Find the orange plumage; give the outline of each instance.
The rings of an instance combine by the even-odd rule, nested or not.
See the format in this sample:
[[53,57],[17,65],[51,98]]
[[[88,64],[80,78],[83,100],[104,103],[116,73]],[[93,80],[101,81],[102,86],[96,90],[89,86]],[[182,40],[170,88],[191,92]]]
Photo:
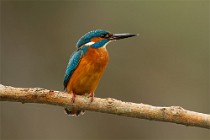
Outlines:
[[108,63],[108,53],[105,47],[97,48],[90,47],[86,53],[82,58],[77,68],[72,75],[67,85],[67,92],[73,92],[73,93],[81,95],[86,93],[91,94],[93,94],[96,89],[102,75]]
[[[75,99],[75,95],[81,95],[88,94],[91,98],[90,102],[91,101],[93,101],[94,97],[94,93],[97,87],[101,77],[108,63],[108,53],[106,49],[106,45],[110,42],[114,40],[117,40],[126,38],[136,36],[135,34],[131,34],[127,33],[123,34],[113,34],[107,31],[103,30],[95,30],[87,33],[79,39],[79,40],[76,45],[77,49],[72,55],[67,66],[67,67],[64,79],[64,89],[66,89],[68,93],[72,93],[72,99],[71,99],[74,103]],[[83,112],[85,111],[74,108],[70,108],[66,107],[65,110],[67,114],[77,116]]]

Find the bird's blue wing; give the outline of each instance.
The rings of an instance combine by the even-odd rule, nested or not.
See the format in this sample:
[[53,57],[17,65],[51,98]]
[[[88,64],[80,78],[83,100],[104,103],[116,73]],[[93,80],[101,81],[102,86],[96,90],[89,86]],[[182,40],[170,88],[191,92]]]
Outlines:
[[84,53],[82,50],[77,50],[79,51],[75,51],[70,58],[69,62],[67,66],[64,79],[64,84],[63,82],[64,86],[64,89],[66,89],[68,82],[72,75],[74,71],[78,65]]

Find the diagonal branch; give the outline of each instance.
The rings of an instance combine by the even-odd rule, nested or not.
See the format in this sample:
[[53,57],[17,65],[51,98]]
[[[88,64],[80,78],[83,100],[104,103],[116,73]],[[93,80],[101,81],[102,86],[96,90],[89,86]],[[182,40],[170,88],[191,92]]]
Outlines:
[[104,99],[98,98],[94,98],[94,102],[90,102],[90,98],[83,96],[77,95],[74,103],[71,102],[71,95],[63,92],[51,90],[40,88],[18,88],[6,86],[0,84],[0,101],[9,101],[27,103],[37,103],[55,105],[66,107],[73,107],[81,109],[99,112],[113,114],[117,115],[130,117],[144,119],[168,122],[180,124],[188,126],[193,126],[205,128],[210,129],[210,115],[206,114],[199,113],[187,110],[184,109],[178,106],[164,107],[158,107],[140,103],[140,104],[128,102],[125,102],[118,100],[110,98]]

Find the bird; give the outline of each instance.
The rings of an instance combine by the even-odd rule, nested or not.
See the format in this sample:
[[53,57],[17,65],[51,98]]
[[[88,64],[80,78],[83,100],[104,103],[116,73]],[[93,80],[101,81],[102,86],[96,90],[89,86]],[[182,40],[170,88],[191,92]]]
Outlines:
[[[107,66],[109,58],[108,52],[106,48],[106,45],[111,42],[114,41],[131,37],[137,36],[138,34],[125,33],[119,34],[114,34],[110,32],[105,30],[98,29],[96,30],[90,31],[80,38],[76,44],[76,46],[77,50],[72,54],[70,58],[65,72],[64,81],[63,83],[65,91],[73,96],[71,96],[71,100],[74,104],[75,100],[75,96],[78,95],[88,95],[90,98],[91,103],[94,99],[94,93],[105,70]],[[65,110],[66,114],[73,116],[79,116],[80,114],[84,114],[84,110],[79,110],[74,108],[70,108],[66,107]]]

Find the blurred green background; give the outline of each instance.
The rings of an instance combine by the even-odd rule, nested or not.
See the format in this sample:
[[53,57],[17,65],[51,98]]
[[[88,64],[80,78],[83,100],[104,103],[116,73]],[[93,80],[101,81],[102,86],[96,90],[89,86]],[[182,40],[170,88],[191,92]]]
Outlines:
[[[111,43],[107,46],[110,58],[109,64],[96,92],[96,96],[105,98],[109,97],[131,102],[144,103],[159,106],[167,106],[178,105],[190,110],[206,113],[210,113],[209,70],[209,39],[210,1],[192,1],[188,0],[182,1],[175,1],[59,1],[35,1],[31,2],[23,1],[1,1],[1,83],[7,85],[21,87],[40,87],[57,90],[63,90],[63,80],[65,69],[71,54],[75,49],[75,45],[78,39],[88,31],[96,29],[104,29],[116,33],[139,33],[141,36]],[[199,140],[210,139],[210,131],[204,129],[184,126],[175,124],[143,120],[87,111],[85,115],[77,118],[67,116],[63,112],[63,108],[49,105],[29,104],[25,104],[9,102],[1,102],[1,140],[8,140],[18,139],[25,140],[33,140],[49,139],[53,140],[68,139],[82,140],[87,139],[143,139],[152,140],[161,139],[174,140],[178,139],[187,140]]]

